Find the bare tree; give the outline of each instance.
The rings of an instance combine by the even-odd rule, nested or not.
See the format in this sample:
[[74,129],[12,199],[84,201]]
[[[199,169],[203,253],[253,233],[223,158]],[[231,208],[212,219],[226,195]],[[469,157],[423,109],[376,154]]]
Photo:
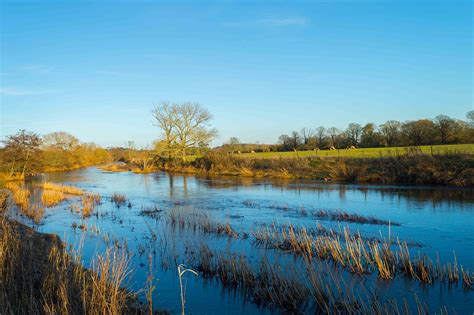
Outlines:
[[337,147],[337,144],[340,133],[339,129],[335,127],[331,127],[327,130],[330,140],[331,147],[332,146]]
[[5,154],[6,152],[5,160],[11,163],[11,175],[17,172],[21,174],[22,177],[29,173],[32,168],[32,164],[39,162],[40,147],[42,140],[40,136],[35,133],[27,131],[23,129],[18,132],[14,135],[7,136],[5,141],[3,141],[5,145]]
[[350,123],[347,128],[346,131],[347,136],[353,146],[358,146],[362,132],[362,127],[360,124],[356,123]]
[[69,150],[78,145],[79,144],[79,140],[74,136],[69,133],[62,131],[58,132],[54,132],[47,134],[43,137],[43,145],[46,147],[51,147],[64,150]]
[[152,113],[155,120],[155,124],[162,129],[169,153],[169,157],[171,157],[171,151],[176,147],[180,152],[183,160],[186,160],[186,152],[189,148],[196,147],[203,148],[208,146],[210,142],[217,136],[217,130],[208,126],[212,116],[207,110],[197,103],[176,103],[172,104],[165,102],[155,108]]
[[317,127],[315,132],[317,139],[319,149],[321,149],[325,146],[326,132],[326,128],[322,126],[318,127]]
[[163,133],[164,151],[168,153],[168,158],[171,158],[175,140],[177,135],[173,132],[174,126],[174,122],[176,118],[177,114],[178,105],[174,104],[172,105],[168,102],[163,102],[158,105],[152,110],[152,114],[154,119],[154,124],[160,128]]
[[439,134],[440,138],[442,144],[445,144],[449,142],[452,138],[454,130],[456,125],[456,121],[448,116],[444,115],[439,115],[435,117],[434,122],[436,128]]
[[390,120],[380,126],[380,131],[387,147],[390,147],[396,144],[400,137],[401,129],[402,124],[398,121],[392,120]]
[[232,154],[236,151],[238,146],[240,145],[240,140],[236,137],[230,137],[229,141],[227,143]]
[[304,128],[301,129],[300,133],[303,139],[303,144],[306,145],[309,143],[311,138],[313,138],[315,133],[313,129],[304,127]]

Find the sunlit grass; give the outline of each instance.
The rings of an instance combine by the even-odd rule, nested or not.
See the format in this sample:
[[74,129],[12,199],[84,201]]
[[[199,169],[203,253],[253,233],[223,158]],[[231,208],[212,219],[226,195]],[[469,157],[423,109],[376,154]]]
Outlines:
[[236,156],[246,158],[262,158],[266,159],[271,158],[284,158],[307,157],[313,156],[318,157],[363,157],[374,158],[405,155],[416,152],[426,154],[434,154],[463,153],[474,154],[474,144],[456,144],[454,145],[437,145],[429,146],[407,147],[392,147],[370,148],[343,149],[337,150],[320,150],[281,152],[263,152],[253,153],[233,154]]
[[39,183],[36,183],[35,186],[43,189],[44,190],[49,190],[58,192],[71,195],[82,195],[84,192],[80,189],[76,187],[72,186],[65,185],[61,185],[50,182],[43,182]]

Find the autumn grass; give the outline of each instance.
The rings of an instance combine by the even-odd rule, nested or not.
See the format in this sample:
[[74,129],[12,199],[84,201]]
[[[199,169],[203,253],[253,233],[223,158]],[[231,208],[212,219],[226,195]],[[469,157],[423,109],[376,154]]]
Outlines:
[[57,205],[66,199],[66,198],[65,194],[60,191],[52,190],[43,190],[41,194],[41,203],[47,207],[52,207]]
[[76,195],[81,196],[84,192],[80,189],[76,187],[72,186],[56,184],[51,182],[39,182],[41,183],[37,183],[33,186],[40,188],[44,190],[54,191],[60,193],[71,195]]
[[334,150],[312,150],[306,151],[274,152],[261,152],[255,153],[233,154],[236,156],[244,158],[261,158],[265,159],[280,158],[320,157],[357,157],[372,158],[389,157],[413,154],[413,153],[430,154],[474,154],[474,144],[456,144],[452,145],[440,145],[426,146],[404,147],[391,147],[369,148],[344,149]]
[[426,256],[420,254],[416,257],[412,258],[406,242],[397,241],[398,249],[392,251],[392,245],[390,241],[379,242],[371,240],[366,240],[362,237],[352,235],[348,228],[344,228],[343,238],[336,234],[328,236],[314,236],[304,228],[297,228],[291,225],[279,229],[274,226],[261,228],[253,232],[254,244],[268,248],[272,248],[293,253],[310,262],[314,259],[329,260],[348,270],[352,273],[361,274],[377,272],[379,277],[386,280],[392,279],[398,274],[420,282],[430,284],[437,280],[442,283],[457,284],[461,282],[465,285],[472,282],[474,275],[458,266],[455,256],[453,263],[448,263],[444,265],[436,264]]
[[86,218],[92,215],[96,206],[100,204],[101,204],[101,198],[100,194],[89,193],[85,193],[81,198],[81,209],[82,215],[85,219]]
[[127,313],[144,314],[145,310],[136,301],[136,296],[131,292],[123,289],[132,270],[130,266],[130,254],[120,247],[110,247],[101,254],[96,255],[92,263],[92,271],[82,268],[80,250],[67,249],[55,235],[40,234],[25,226],[1,217],[0,222],[0,285],[0,313],[5,314],[123,314]]
[[121,206],[125,205],[125,204],[127,200],[126,196],[124,194],[114,193],[113,194],[111,197],[111,202],[115,204],[117,207],[121,207]]
[[[257,305],[266,307],[272,310],[278,310],[284,313],[303,313],[346,314],[413,314],[412,308],[407,301],[383,300],[376,296],[369,288],[363,287],[354,288],[347,283],[327,265],[317,264],[310,262],[305,263],[302,270],[279,264],[278,261],[270,261],[264,257],[256,262],[250,261],[245,255],[233,253],[229,251],[220,252],[212,250],[205,244],[187,244],[186,248],[187,256],[187,265],[199,272],[199,276],[209,279],[217,280],[226,289],[238,292]],[[427,308],[415,297],[415,306],[420,314],[428,314]]]
[[197,230],[202,231],[206,233],[210,233],[220,235],[225,235],[229,237],[238,238],[239,234],[233,229],[229,223],[222,223],[211,219],[209,215],[201,211],[196,211],[195,209],[188,207],[175,207],[168,211],[167,215],[168,223],[172,226],[180,228],[188,228],[196,231]]

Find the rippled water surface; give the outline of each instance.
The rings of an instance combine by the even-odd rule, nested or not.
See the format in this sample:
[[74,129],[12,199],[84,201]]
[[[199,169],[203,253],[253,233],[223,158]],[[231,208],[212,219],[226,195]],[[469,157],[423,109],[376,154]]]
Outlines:
[[[58,206],[47,209],[45,223],[37,228],[40,232],[56,233],[69,242],[76,242],[84,233],[84,263],[88,265],[91,255],[102,248],[101,238],[90,231],[96,229],[127,241],[129,247],[135,254],[132,261],[134,273],[127,285],[133,289],[143,288],[148,272],[147,254],[152,253],[150,242],[152,234],[157,234],[181,259],[185,244],[191,247],[202,241],[214,248],[246,254],[250,258],[265,256],[290,261],[291,254],[278,258],[274,252],[251,246],[252,241],[207,235],[193,231],[177,231],[166,224],[164,219],[157,220],[139,214],[144,207],[156,206],[163,210],[163,216],[176,205],[204,210],[217,220],[230,223],[237,231],[250,233],[263,223],[291,224],[313,228],[319,223],[328,228],[339,229],[346,227],[365,236],[385,238],[389,235],[420,245],[410,249],[415,254],[419,252],[442,262],[457,260],[463,267],[474,271],[474,190],[448,188],[352,185],[329,184],[311,181],[294,180],[260,180],[249,178],[226,177],[212,178],[161,173],[143,175],[130,173],[107,173],[94,167],[70,172],[47,174],[34,179],[74,185],[89,191],[102,194],[103,203],[95,209],[100,215],[84,219],[67,208],[78,199],[72,198]],[[217,313],[264,313],[270,310],[258,307],[239,294],[223,289],[215,282],[187,276],[187,309],[192,314]],[[382,295],[398,298],[415,293],[433,309],[446,305],[461,313],[472,313],[474,309],[474,292],[464,290],[460,287],[447,290],[434,286],[423,287],[413,281],[400,280],[389,283],[367,276],[372,282],[376,291]],[[174,268],[163,268],[160,250],[155,251],[153,273],[158,280],[154,305],[175,312],[180,312],[179,282]],[[331,221],[307,215],[321,209],[327,211],[341,210],[391,221],[390,226]],[[118,208],[109,201],[113,193],[125,194],[130,203],[130,208],[126,205]],[[71,227],[75,224],[85,223],[90,229],[86,232]],[[25,218],[18,218],[29,224]]]

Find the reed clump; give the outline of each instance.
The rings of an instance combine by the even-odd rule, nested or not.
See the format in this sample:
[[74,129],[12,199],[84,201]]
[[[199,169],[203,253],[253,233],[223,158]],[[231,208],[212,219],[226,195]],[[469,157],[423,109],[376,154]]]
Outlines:
[[51,182],[41,182],[35,184],[35,187],[41,188],[44,190],[48,190],[70,195],[75,195],[79,196],[85,193],[84,192],[84,191],[78,188],[73,186],[56,184]]
[[125,205],[125,204],[127,200],[125,195],[117,193],[114,193],[111,197],[111,202],[115,204],[117,207],[121,207],[121,206]]
[[317,218],[323,218],[335,221],[341,221],[355,223],[363,224],[384,225],[389,225],[398,226],[401,224],[385,220],[372,216],[365,216],[354,213],[350,213],[341,210],[335,211],[318,210],[318,211],[313,212],[313,216]]
[[233,229],[229,223],[222,223],[214,220],[210,218],[208,214],[203,212],[199,212],[192,208],[186,207],[175,207],[168,212],[168,218],[167,222],[173,226],[176,226],[180,228],[189,228],[193,230],[198,230],[202,231],[206,233],[210,233],[220,235],[224,235],[235,238],[239,238],[239,233]]
[[[187,265],[198,271],[200,276],[209,279],[218,280],[224,288],[238,292],[255,304],[274,310],[277,309],[284,313],[360,314],[412,314],[413,307],[405,300],[399,306],[399,302],[392,300],[384,300],[371,293],[372,289],[362,286],[356,289],[351,285],[346,284],[342,277],[338,274],[328,265],[306,262],[302,269],[291,269],[275,261],[271,263],[264,258],[256,262],[251,262],[246,256],[228,251],[224,252],[213,251],[205,244],[187,244],[186,248],[187,256]],[[427,307],[415,298],[415,307],[419,310],[418,314],[428,314]]]
[[[82,215],[84,218],[88,217],[92,215],[96,206],[100,204],[101,204],[101,198],[100,194],[90,193],[85,193],[81,198],[81,205],[80,210],[81,208]],[[77,210],[77,205],[76,208]]]
[[27,210],[29,207],[29,199],[30,193],[28,189],[22,186],[16,182],[6,182],[5,187],[11,191],[13,195],[13,199],[16,205],[23,211]]
[[41,201],[44,206],[48,207],[52,207],[56,205],[57,205],[66,199],[66,197],[64,193],[60,191],[52,190],[43,190],[41,194]]
[[329,233],[322,236],[315,236],[304,228],[298,228],[291,225],[279,229],[274,226],[261,228],[253,232],[254,244],[293,253],[302,257],[307,261],[311,261],[315,258],[322,260],[330,260],[353,273],[360,274],[377,272],[379,277],[386,280],[392,279],[398,274],[423,283],[430,284],[436,281],[452,284],[456,284],[460,282],[465,286],[470,283],[474,276],[467,271],[461,273],[455,257],[454,262],[443,265],[434,265],[432,261],[424,255],[412,258],[408,249],[408,243],[397,240],[399,250],[391,250],[392,242],[367,240],[359,235],[355,236],[351,234],[348,228],[344,228],[343,236]]

